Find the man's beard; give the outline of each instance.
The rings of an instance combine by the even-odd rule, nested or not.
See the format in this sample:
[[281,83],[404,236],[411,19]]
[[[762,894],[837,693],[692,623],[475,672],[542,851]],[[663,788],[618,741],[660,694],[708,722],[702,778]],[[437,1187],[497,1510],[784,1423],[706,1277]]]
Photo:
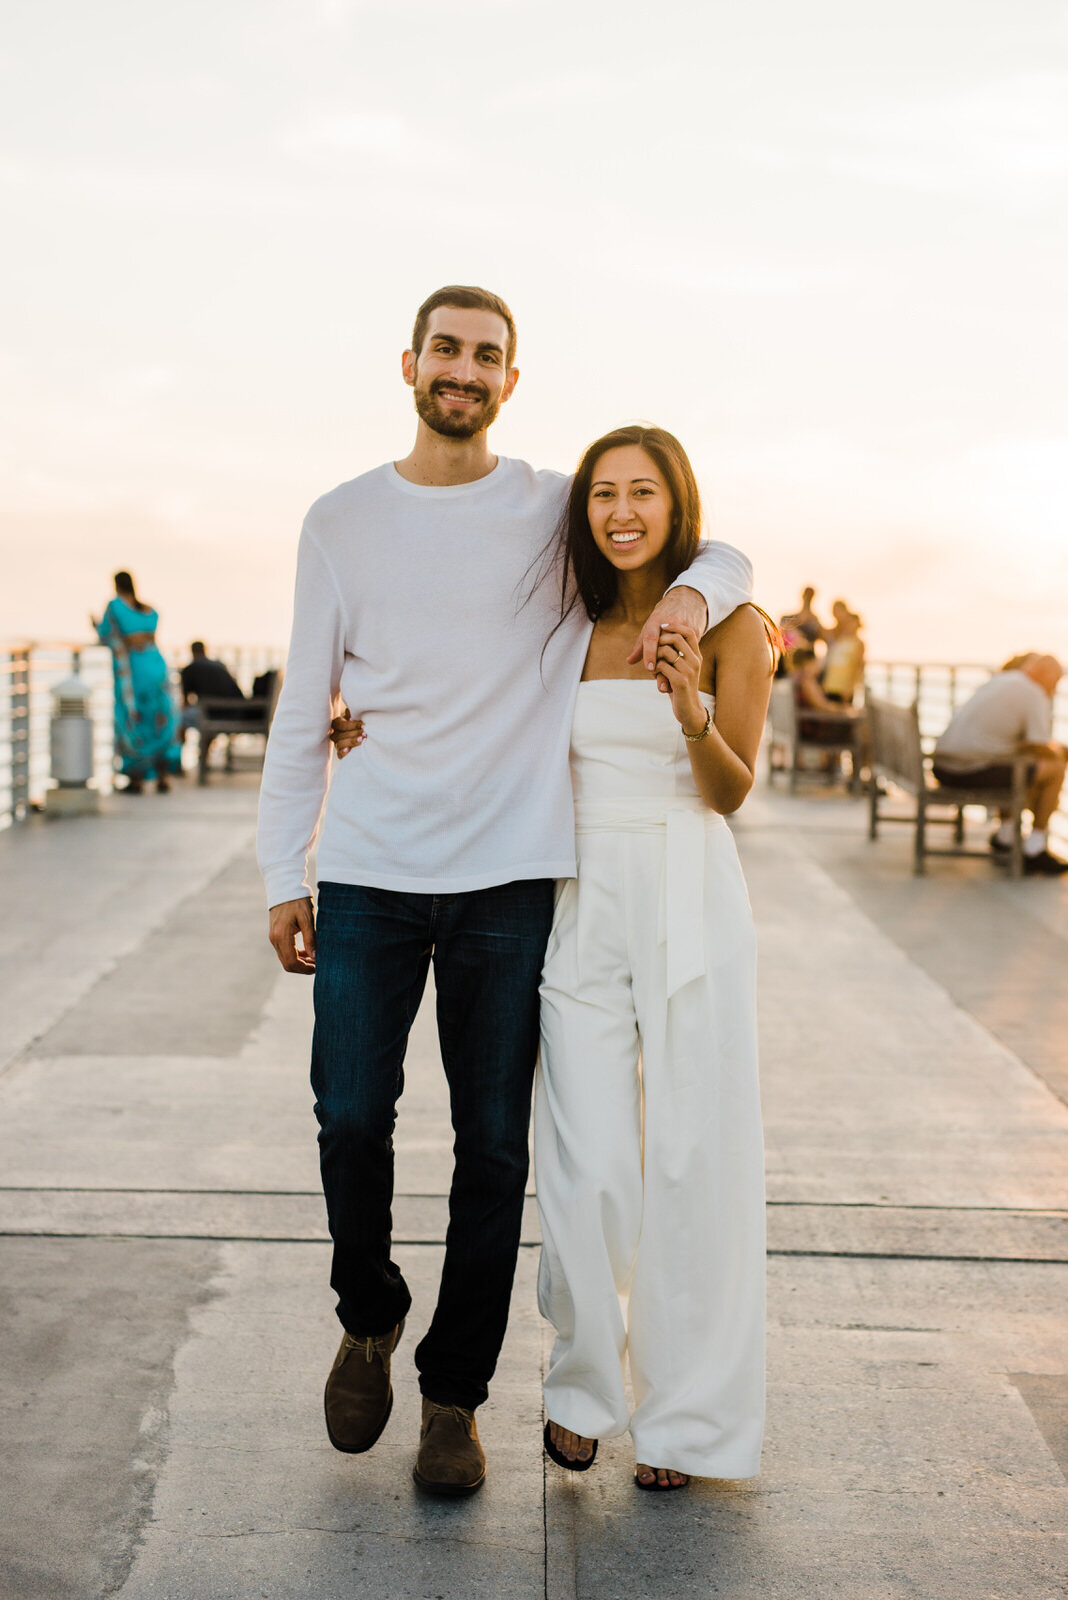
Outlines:
[[[442,436],[454,438],[470,438],[490,427],[498,415],[502,399],[491,400],[487,390],[479,385],[460,385],[437,379],[427,390],[416,384],[414,390],[414,401],[418,416],[432,430]],[[449,411],[437,400],[437,393],[443,387],[476,397],[482,402],[476,410],[460,412]]]

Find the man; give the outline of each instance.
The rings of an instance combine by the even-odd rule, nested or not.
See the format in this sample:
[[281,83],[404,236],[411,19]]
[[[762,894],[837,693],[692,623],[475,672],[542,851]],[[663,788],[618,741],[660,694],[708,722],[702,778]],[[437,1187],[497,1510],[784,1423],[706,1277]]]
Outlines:
[[[184,744],[186,733],[191,729],[199,730],[203,746],[203,721],[198,701],[207,697],[243,701],[245,697],[239,685],[222,661],[208,657],[203,640],[190,643],[191,659],[179,672],[182,691],[182,707],[179,726],[179,743]],[[231,768],[231,739],[227,739],[227,770]]]
[[816,591],[812,586],[806,586],[802,593],[802,607],[795,613],[784,615],[780,620],[780,627],[784,633],[791,633],[799,636],[799,641],[812,646],[826,637],[826,630],[813,609],[813,603]]
[[826,634],[823,626],[813,608],[815,589],[807,585],[802,591],[802,605],[799,611],[781,616],[779,625],[783,635],[784,647],[776,666],[776,678],[790,676],[795,670],[795,652],[806,647],[814,649],[817,642],[825,640]]
[[[1048,823],[1058,807],[1068,756],[1064,746],[1051,740],[1053,698],[1064,669],[1053,656],[1033,653],[1012,660],[1017,663],[995,674],[960,707],[935,745],[933,771],[943,786],[1005,786],[1011,782],[1013,758],[1020,753],[1033,757],[1028,776],[1027,808],[1032,812],[1033,825],[1023,844],[1025,873],[1055,876],[1068,870],[1068,863],[1048,850]],[[995,854],[1008,855],[1012,845],[1012,819],[1002,811],[1000,825],[989,841]]]
[[179,670],[184,704],[187,708],[200,697],[214,697],[241,700],[245,697],[240,687],[228,669],[222,661],[208,657],[204,643],[198,640],[191,643],[191,661]]
[[[269,896],[271,941],[287,971],[316,973],[312,1073],[342,1341],[324,1393],[328,1433],[336,1448],[358,1454],[375,1444],[391,1410],[390,1361],[412,1299],[390,1254],[393,1128],[407,1038],[433,959],[440,1043],[457,1137],[445,1258],[436,1313],[415,1354],[424,1406],[415,1481],[430,1492],[462,1495],[480,1487],[486,1470],[473,1413],[486,1397],[507,1321],[525,1188],[530,1097],[538,1037],[538,986],[556,878],[575,875],[569,768],[570,712],[589,634],[583,618],[560,622],[558,590],[532,582],[562,510],[569,480],[490,453],[487,430],[517,384],[514,319],[503,301],[483,289],[438,290],[421,307],[401,366],[419,417],[413,451],[336,489],[312,506],[301,533],[289,664],[268,747],[261,798],[259,856]],[[633,656],[655,671],[660,626],[675,618],[703,630],[750,597],[749,562],[726,546],[712,546],[650,616]],[[319,827],[331,756],[329,720],[343,699],[363,725],[361,752],[337,768],[330,788],[318,854],[319,899],[314,919],[305,859]]]
[[203,697],[227,698],[239,701],[245,699],[242,690],[228,669],[222,661],[208,657],[203,641],[192,641],[190,648],[192,660],[180,669],[183,708],[181,716],[181,736],[183,743],[186,730],[200,727],[200,717],[196,703]]

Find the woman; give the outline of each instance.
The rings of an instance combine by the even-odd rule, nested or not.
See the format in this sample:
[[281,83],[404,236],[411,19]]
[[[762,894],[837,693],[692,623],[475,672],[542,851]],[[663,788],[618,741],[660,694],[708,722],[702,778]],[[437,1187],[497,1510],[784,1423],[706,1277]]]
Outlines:
[[[635,1482],[641,1489],[682,1489],[690,1474],[743,1478],[758,1472],[763,1423],[764,1195],[756,1048],[754,935],[746,891],[725,815],[736,810],[751,787],[773,673],[765,622],[754,608],[741,608],[702,641],[689,632],[665,633],[660,668],[671,698],[626,660],[636,627],[695,553],[700,538],[701,506],[691,466],[677,440],[660,429],[628,426],[607,435],[587,449],[574,480],[562,532],[566,610],[581,603],[595,623],[572,722],[572,757],[579,877],[561,883],[542,983],[542,1057],[535,1104],[535,1158],[543,1240],[538,1303],[558,1333],[545,1385],[547,1452],[573,1471],[592,1466],[597,1439],[631,1431],[637,1459]],[[624,1387],[623,1364],[628,1363],[635,1402],[632,1412]]]
[[827,698],[836,703],[851,706],[864,675],[864,645],[860,635],[863,620],[840,599],[832,606],[835,624],[827,636],[827,647],[822,666],[821,679],[823,691]]
[[115,598],[108,604],[101,619],[89,618],[99,637],[112,651],[114,683],[114,743],[126,781],[125,793],[141,794],[146,777],[155,772],[157,793],[169,791],[168,769],[179,758],[176,741],[176,718],[167,665],[156,644],[157,612],[137,597],[131,575],[123,570],[114,576]]
[[797,729],[799,738],[809,744],[822,744],[830,747],[819,756],[819,769],[833,779],[841,774],[841,746],[851,744],[850,754],[854,778],[859,765],[859,753],[856,742],[856,734],[860,724],[857,711],[850,705],[844,705],[827,694],[822,687],[820,664],[812,647],[802,646],[792,652],[791,678],[798,715]]

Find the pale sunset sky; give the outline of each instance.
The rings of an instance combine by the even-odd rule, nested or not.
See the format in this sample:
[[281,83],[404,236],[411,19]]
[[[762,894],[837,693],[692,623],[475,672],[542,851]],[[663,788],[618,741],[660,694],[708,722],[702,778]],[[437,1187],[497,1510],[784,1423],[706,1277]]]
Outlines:
[[521,380],[492,437],[498,452],[568,470],[594,434],[640,416],[676,431],[694,459],[713,532],[752,555],[760,602],[777,614],[811,581],[824,611],[841,594],[863,614],[871,656],[984,662],[1033,646],[1068,655],[1068,11],[1063,0],[617,0],[612,5],[572,0],[183,0],[182,5],[126,0],[9,0],[0,47],[4,244],[3,275],[0,637],[81,637],[123,565],[162,614],[161,643],[285,643],[297,532],[306,506],[324,490],[410,448],[415,416],[398,367],[418,301],[443,282],[481,283],[506,297],[518,319]]

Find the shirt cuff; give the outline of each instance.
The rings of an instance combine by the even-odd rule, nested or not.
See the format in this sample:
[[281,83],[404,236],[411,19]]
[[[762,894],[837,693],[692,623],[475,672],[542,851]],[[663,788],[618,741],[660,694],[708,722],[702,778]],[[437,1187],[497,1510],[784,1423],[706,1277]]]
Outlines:
[[306,875],[301,864],[266,867],[261,869],[266,891],[268,909],[285,902],[299,899],[312,897],[312,891],[306,880]]

